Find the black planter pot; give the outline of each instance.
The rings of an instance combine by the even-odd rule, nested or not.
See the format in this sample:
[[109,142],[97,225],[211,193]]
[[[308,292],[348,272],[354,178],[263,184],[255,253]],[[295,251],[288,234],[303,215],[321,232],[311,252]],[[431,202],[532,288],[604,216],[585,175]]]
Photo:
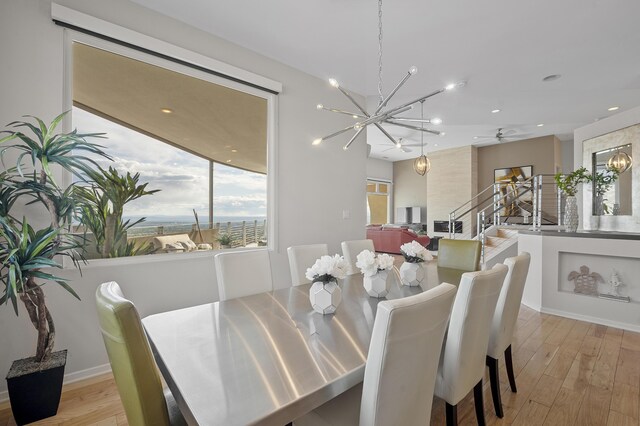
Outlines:
[[17,425],[23,425],[56,415],[60,400],[66,362],[67,350],[53,352],[48,362],[37,363],[34,358],[30,358],[14,361],[7,376],[8,391],[13,415]]

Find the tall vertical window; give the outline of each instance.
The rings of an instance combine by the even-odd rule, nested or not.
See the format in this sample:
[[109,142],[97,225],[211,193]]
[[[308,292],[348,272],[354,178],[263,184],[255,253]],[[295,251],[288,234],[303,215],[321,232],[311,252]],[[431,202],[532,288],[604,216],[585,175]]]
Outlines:
[[367,220],[368,224],[383,224],[388,223],[389,204],[390,182],[385,182],[370,180],[367,181]]
[[[107,139],[100,142],[113,161],[95,157],[101,168],[113,167],[120,176],[139,173],[139,183],[148,183],[147,189],[160,191],[126,203],[122,220],[146,219],[128,230],[127,238],[130,243],[154,245],[153,253],[267,245],[267,224],[267,161],[268,105],[267,99],[184,73],[81,43],[73,42],[73,127],[82,132],[105,132]],[[102,257],[98,250],[92,257]]]

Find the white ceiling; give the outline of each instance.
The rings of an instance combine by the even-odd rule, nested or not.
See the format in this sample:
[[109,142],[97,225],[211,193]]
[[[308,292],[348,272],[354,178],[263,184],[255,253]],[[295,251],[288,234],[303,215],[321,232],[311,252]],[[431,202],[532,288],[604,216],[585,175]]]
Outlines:
[[[387,0],[384,4],[384,88],[387,93],[413,64],[420,70],[401,90],[390,104],[395,105],[427,93],[452,81],[468,80],[467,86],[454,93],[447,92],[425,103],[425,116],[442,118],[445,123],[437,128],[447,134],[441,137],[426,136],[427,152],[474,143],[473,136],[494,134],[500,126],[532,137],[553,134],[570,141],[575,128],[613,114],[606,108],[620,105],[620,111],[640,105],[640,0],[492,0],[459,2],[448,0]],[[334,77],[347,89],[368,96],[369,110],[377,103],[377,5],[375,1],[345,0],[236,0],[232,2],[219,0],[132,0],[137,3],[324,79]],[[408,154],[396,149],[381,153],[393,145],[375,128],[367,133],[373,157],[397,160],[417,157],[419,148]],[[410,143],[420,142],[419,133],[390,125],[389,133]],[[551,74],[562,74],[559,80],[543,83],[542,78]],[[352,109],[346,97],[343,104],[326,106]],[[334,142],[343,144],[350,137],[343,134]],[[502,109],[498,114],[490,113],[496,108]],[[418,117],[418,111],[405,115]],[[322,103],[322,98],[309,102]]]

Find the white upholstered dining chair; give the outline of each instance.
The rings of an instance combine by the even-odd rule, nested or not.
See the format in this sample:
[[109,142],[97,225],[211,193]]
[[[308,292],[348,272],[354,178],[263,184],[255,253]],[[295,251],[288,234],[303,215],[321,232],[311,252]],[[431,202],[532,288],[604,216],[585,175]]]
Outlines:
[[358,268],[356,267],[357,255],[364,250],[375,252],[374,244],[372,240],[366,239],[368,240],[361,240],[343,241],[341,244],[343,255],[348,264],[348,269],[347,274],[352,275],[360,272]]
[[305,275],[307,268],[310,268],[315,262],[319,258],[324,255],[328,255],[328,244],[314,244],[312,245],[307,245],[293,246],[288,248],[287,251],[289,261],[291,277],[293,286],[307,284],[311,282]]
[[214,256],[215,261],[216,275],[218,283],[220,301],[266,292],[273,290],[271,268],[268,251],[264,249],[255,250],[239,251],[220,253]]
[[320,425],[352,425],[357,424],[369,426],[398,425],[429,425],[436,373],[444,335],[456,293],[456,286],[444,283],[428,291],[401,299],[383,301],[378,304],[365,370],[363,384],[354,387],[294,422],[295,426]]
[[512,360],[511,345],[513,334],[517,320],[530,263],[530,255],[526,252],[522,252],[516,257],[507,258],[503,263],[509,268],[498,300],[491,327],[486,362],[489,368],[492,397],[496,414],[499,418],[503,418],[498,368],[498,359],[504,353],[507,374],[512,392],[517,392]]
[[507,266],[499,264],[486,271],[463,273],[452,312],[436,381],[435,394],[446,402],[446,426],[457,425],[457,405],[473,388],[477,420],[480,426],[485,426],[482,386],[482,379],[485,371],[486,351],[489,339],[489,332],[496,305],[507,271]]

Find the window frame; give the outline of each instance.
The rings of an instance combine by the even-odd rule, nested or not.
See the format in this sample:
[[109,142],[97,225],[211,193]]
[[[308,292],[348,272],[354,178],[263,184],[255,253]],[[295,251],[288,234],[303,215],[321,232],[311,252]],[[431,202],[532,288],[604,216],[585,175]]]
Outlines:
[[[394,181],[380,178],[369,178],[369,176],[366,180],[366,185],[375,184],[376,190],[375,192],[369,192],[367,189],[365,192],[365,201],[368,209],[368,198],[367,198],[369,194],[378,195],[384,195],[388,197],[387,204],[387,221],[391,221],[393,210],[393,182]],[[378,191],[380,183],[387,185],[387,192],[380,192]]]
[[[64,65],[63,76],[63,111],[70,111],[73,107],[73,43],[80,43],[183,74],[265,99],[267,103],[267,209],[266,213],[268,238],[266,246],[255,248],[278,252],[278,236],[276,227],[277,207],[277,137],[278,98],[277,94],[241,83],[146,53],[97,37],[64,27],[63,56]],[[134,264],[167,260],[175,258],[187,259],[211,256],[223,250],[212,250],[203,252],[194,252],[170,254],[166,253],[105,259],[92,259],[83,267],[128,264]],[[215,72],[221,72],[239,79],[246,79],[247,72],[239,69],[237,75],[230,74],[228,66],[225,70],[210,69]],[[183,49],[155,39],[151,39],[155,47],[163,46],[170,52],[176,49],[181,50],[185,54]],[[63,121],[63,131],[73,130],[72,114],[68,114]],[[141,39],[125,41],[145,48],[145,39],[150,38],[140,34]],[[62,181],[65,186],[72,184],[72,177],[69,172],[63,171]],[[65,268],[73,267],[72,262],[65,258],[62,263]],[[223,251],[246,250],[246,248],[225,249]],[[201,55],[191,52],[196,59],[202,60]],[[122,28],[112,24],[108,24],[115,30]],[[121,29],[125,32],[131,33],[131,30]],[[218,62],[212,59],[213,64]],[[273,82],[277,85],[281,83]]]

